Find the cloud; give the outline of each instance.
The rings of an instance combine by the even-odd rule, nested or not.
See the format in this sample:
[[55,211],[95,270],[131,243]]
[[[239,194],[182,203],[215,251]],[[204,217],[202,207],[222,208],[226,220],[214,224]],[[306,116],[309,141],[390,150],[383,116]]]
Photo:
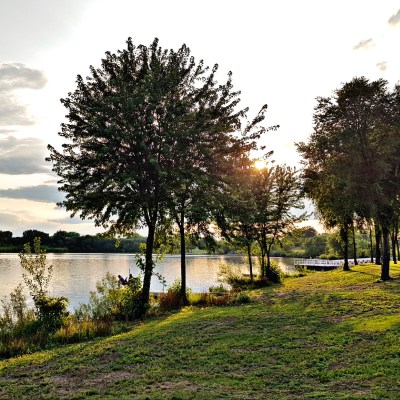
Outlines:
[[372,38],[368,38],[370,39],[361,40],[358,44],[353,47],[354,50],[365,49],[366,49],[370,48],[374,46],[373,40]]
[[23,174],[46,173],[50,172],[50,166],[46,164],[45,160],[46,152],[46,146],[44,142],[38,139],[30,138],[18,139],[12,136],[8,136],[4,139],[0,139],[0,173],[14,175]]
[[376,64],[376,65],[380,71],[386,71],[387,67],[387,62],[380,62]]
[[49,222],[52,222],[61,225],[66,225],[64,224],[71,225],[81,225],[85,224],[91,226],[92,226],[95,224],[91,221],[85,221],[76,216],[71,218],[67,216],[67,217],[55,219],[50,219]]
[[18,199],[23,199],[42,202],[48,202],[55,203],[64,200],[64,195],[60,192],[58,190],[56,186],[44,185],[40,185],[36,186],[26,187],[22,187],[15,189],[10,189],[0,190],[0,197]]
[[0,64],[0,126],[21,125],[30,125],[34,124],[33,118],[28,115],[26,106],[21,104],[12,92],[18,89],[41,89],[47,84],[47,79],[41,71],[27,67],[23,64],[17,63]]
[[0,230],[11,230],[11,227],[14,227],[19,225],[20,221],[20,217],[14,214],[6,213],[0,213]]
[[12,94],[2,93],[0,90],[0,105],[1,103],[0,112],[0,126],[23,125],[33,125],[34,121],[32,117],[28,115],[26,107],[23,105],[19,104],[18,100]]
[[23,64],[19,63],[10,63],[8,64],[4,63],[0,65],[0,91],[8,91],[23,88],[36,89],[40,89],[44,87],[47,83],[47,79],[44,74],[44,73],[38,70],[27,67]]
[[396,14],[392,15],[389,19],[388,22],[389,24],[394,26],[400,23],[400,9],[399,9]]

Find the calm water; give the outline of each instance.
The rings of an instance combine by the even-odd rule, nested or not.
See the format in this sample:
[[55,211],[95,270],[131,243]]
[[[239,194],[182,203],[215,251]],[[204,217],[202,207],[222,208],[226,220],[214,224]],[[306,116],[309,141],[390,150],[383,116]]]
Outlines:
[[[107,272],[127,277],[130,271],[134,276],[138,275],[139,271],[135,264],[134,254],[109,254],[105,253],[93,254],[65,254],[47,254],[47,263],[54,266],[53,276],[50,286],[50,291],[52,295],[64,296],[70,299],[70,310],[74,309],[79,303],[86,303],[89,298],[89,292],[95,290],[96,284]],[[218,273],[220,265],[227,262],[241,265],[244,259],[240,256],[189,256],[187,258],[187,285],[194,292],[208,291],[209,286],[218,284]],[[7,295],[23,280],[18,254],[0,254],[0,297]],[[180,277],[180,256],[166,256],[164,260],[157,263],[155,270],[164,276],[168,286]],[[275,258],[283,270],[289,271],[293,264],[293,259],[287,258]],[[163,287],[156,277],[152,277],[151,291],[162,291]]]

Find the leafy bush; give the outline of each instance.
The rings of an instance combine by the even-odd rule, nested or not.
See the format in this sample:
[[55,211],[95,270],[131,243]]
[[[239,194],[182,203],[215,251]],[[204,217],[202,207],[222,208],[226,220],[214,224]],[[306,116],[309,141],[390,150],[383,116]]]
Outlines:
[[66,297],[50,296],[43,295],[35,299],[35,305],[37,309],[37,319],[36,323],[38,330],[42,330],[48,333],[54,332],[64,325],[65,319],[68,315],[67,307],[69,302]]
[[101,336],[107,336],[111,334],[113,329],[113,325],[110,319],[81,320],[79,320],[74,316],[70,316],[67,322],[56,332],[54,336],[54,340],[61,343],[71,343],[78,342],[84,340],[90,339]]
[[[164,311],[179,308],[185,305],[181,293],[181,280],[175,280],[167,289],[167,293],[160,293],[158,296],[158,301],[160,310]],[[186,289],[186,297],[189,298],[191,291],[190,289]]]
[[277,263],[273,261],[271,261],[271,263],[270,267],[267,267],[266,270],[266,278],[272,282],[276,283],[280,283],[283,279],[283,273],[281,269]]
[[237,293],[236,293],[234,297],[230,300],[230,304],[235,305],[242,304],[246,304],[251,302],[251,298],[248,294],[241,292]]
[[141,287],[141,281],[140,277],[130,279],[126,286],[121,286],[117,278],[108,271],[106,275],[102,280],[96,284],[96,291],[90,292],[89,304],[82,304],[75,310],[74,314],[78,321],[99,320],[132,320],[138,317],[140,305]]
[[221,284],[217,286],[213,286],[209,287],[209,292],[212,293],[226,293],[230,291],[222,284]]

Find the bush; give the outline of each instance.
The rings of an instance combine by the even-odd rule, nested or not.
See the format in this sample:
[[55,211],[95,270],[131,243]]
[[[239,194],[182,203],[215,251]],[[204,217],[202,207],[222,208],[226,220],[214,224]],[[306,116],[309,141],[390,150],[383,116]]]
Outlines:
[[251,282],[249,277],[245,277],[241,271],[241,266],[230,264],[221,264],[219,268],[218,277],[219,281],[226,283],[233,288],[242,288],[248,286]]
[[[179,308],[185,305],[181,293],[181,281],[175,280],[172,285],[169,286],[166,293],[160,293],[158,296],[158,301],[160,310],[165,311]],[[186,297],[189,298],[191,291],[190,289],[186,289]]]
[[221,284],[217,286],[213,286],[209,287],[209,292],[212,293],[225,293],[229,292],[229,288],[228,290],[223,284]]
[[111,334],[113,326],[112,321],[109,319],[83,320],[79,320],[74,316],[70,316],[66,324],[57,331],[54,336],[55,341],[62,343],[71,343],[78,342],[84,340],[90,339],[101,336],[107,336]]
[[90,292],[89,303],[80,305],[74,312],[75,316],[78,321],[99,320],[132,320],[137,318],[140,314],[141,281],[140,277],[130,279],[128,284],[122,287],[115,276],[108,272],[102,280],[96,284],[96,291]]
[[273,261],[271,261],[270,267],[267,267],[266,270],[266,278],[272,282],[276,283],[280,283],[283,279],[283,273],[281,269],[277,263]]
[[35,299],[35,305],[37,309],[37,319],[36,324],[38,330],[43,331],[47,333],[52,333],[58,330],[64,323],[65,319],[68,315],[67,307],[69,302],[66,297],[50,296],[43,295]]

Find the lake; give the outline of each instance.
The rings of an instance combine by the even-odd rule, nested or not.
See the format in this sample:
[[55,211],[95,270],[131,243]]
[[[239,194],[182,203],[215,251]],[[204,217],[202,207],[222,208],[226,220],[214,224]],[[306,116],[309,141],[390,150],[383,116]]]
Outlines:
[[[95,290],[97,282],[101,280],[107,272],[125,277],[131,273],[136,277],[140,270],[136,267],[134,254],[112,254],[108,253],[86,254],[65,253],[61,254],[48,253],[47,258],[47,264],[54,267],[52,279],[50,285],[50,294],[67,297],[70,301],[69,311],[71,311],[81,303],[88,302],[89,292]],[[187,286],[194,292],[200,292],[207,291],[210,286],[219,284],[218,279],[219,266],[224,263],[230,263],[238,265],[243,264],[243,257],[239,255],[187,255]],[[23,279],[18,254],[0,254],[0,274],[1,278],[0,287],[1,298],[11,292]],[[168,286],[180,277],[180,255],[168,255],[156,264],[155,271],[163,275]],[[293,271],[293,258],[274,258],[285,272]],[[152,277],[151,291],[160,292],[164,289],[157,277]],[[246,268],[242,271],[248,273]]]

